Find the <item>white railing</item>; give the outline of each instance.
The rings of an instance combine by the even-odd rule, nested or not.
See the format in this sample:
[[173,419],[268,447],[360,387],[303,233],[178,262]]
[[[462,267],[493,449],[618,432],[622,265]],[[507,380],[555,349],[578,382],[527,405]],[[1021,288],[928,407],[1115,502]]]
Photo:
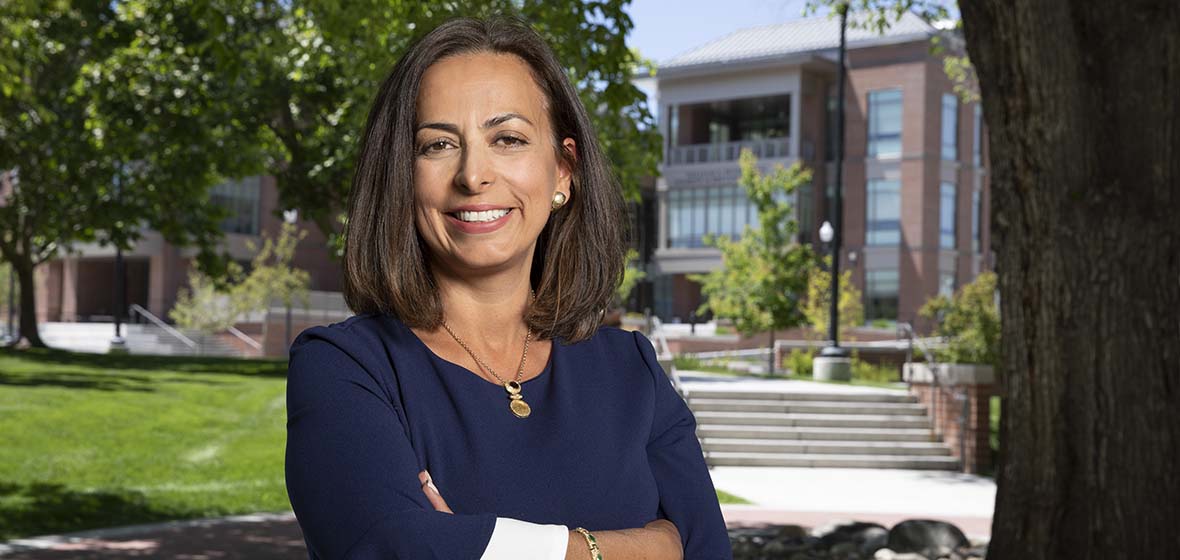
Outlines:
[[259,342],[241,331],[234,326],[230,326],[227,330],[236,337],[251,347],[256,350],[262,350],[263,345]]
[[132,315],[138,314],[170,335],[179,340],[191,349],[196,348],[197,344],[182,333],[170,326],[146,309],[137,304],[131,304],[129,308]]
[[674,165],[734,161],[738,159],[743,148],[748,148],[759,158],[781,158],[790,157],[790,139],[785,137],[762,139],[675,146],[670,148],[666,163]]

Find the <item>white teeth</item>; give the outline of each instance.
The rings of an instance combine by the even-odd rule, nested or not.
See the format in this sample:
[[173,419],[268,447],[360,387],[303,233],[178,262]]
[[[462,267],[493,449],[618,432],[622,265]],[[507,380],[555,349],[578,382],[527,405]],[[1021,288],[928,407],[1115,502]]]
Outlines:
[[497,210],[477,211],[459,211],[454,213],[461,221],[468,222],[489,222],[500,218],[509,213],[510,209],[495,209]]

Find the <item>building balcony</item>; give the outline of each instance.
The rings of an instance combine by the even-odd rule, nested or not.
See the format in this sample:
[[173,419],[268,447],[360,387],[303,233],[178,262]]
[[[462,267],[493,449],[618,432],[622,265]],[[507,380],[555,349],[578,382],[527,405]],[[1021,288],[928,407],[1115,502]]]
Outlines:
[[772,138],[713,143],[681,145],[669,148],[665,164],[669,166],[708,163],[731,162],[737,161],[743,148],[748,148],[760,159],[783,158],[791,157],[789,136]]

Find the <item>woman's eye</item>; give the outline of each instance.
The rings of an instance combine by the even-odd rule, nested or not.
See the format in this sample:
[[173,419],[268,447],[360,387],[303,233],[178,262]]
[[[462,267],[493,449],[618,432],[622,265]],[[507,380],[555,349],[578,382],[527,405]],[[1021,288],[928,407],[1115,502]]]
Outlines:
[[423,144],[418,153],[425,154],[434,153],[446,148],[450,141],[443,139],[439,139]]
[[504,145],[512,147],[525,145],[528,142],[518,137],[510,136],[502,136],[497,138],[497,142],[504,142]]

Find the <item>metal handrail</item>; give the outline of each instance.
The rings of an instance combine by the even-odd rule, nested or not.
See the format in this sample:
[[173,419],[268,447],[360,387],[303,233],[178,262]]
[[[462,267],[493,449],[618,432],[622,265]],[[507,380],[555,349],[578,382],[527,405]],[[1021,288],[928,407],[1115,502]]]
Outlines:
[[236,337],[244,342],[256,350],[261,350],[264,345],[233,326],[229,326],[227,330]]
[[139,315],[179,340],[185,344],[190,348],[196,348],[197,344],[182,333],[165,323],[160,319],[149,311],[138,304],[130,304],[129,309],[130,315],[138,314]]
[[[940,368],[935,367],[938,363],[934,354],[929,347],[924,344],[923,339],[917,337],[912,325],[907,322],[897,322],[898,330],[908,338],[910,346],[907,352],[907,362],[912,362],[913,347],[915,343],[922,352],[924,361],[931,373],[932,383],[935,389],[934,397],[931,402],[932,425],[936,435],[941,439],[942,434],[939,428],[939,410],[938,403],[940,395],[947,395],[962,403],[962,409],[958,421],[958,425],[961,469],[967,471],[966,456],[966,443],[968,436],[966,430],[969,407],[966,388],[952,382],[947,384],[940,374]],[[906,380],[907,389],[912,389],[912,376]],[[974,438],[974,433],[969,435]]]

